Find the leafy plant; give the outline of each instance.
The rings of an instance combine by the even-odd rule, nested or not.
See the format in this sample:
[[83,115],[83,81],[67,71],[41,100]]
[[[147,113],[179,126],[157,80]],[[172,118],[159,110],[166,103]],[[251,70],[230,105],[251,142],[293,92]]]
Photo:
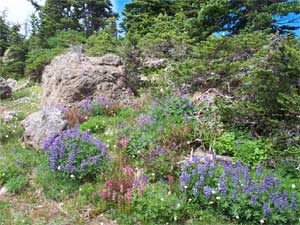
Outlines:
[[80,129],[83,131],[88,131],[92,133],[103,133],[105,129],[105,125],[103,123],[103,117],[97,116],[96,117],[92,117],[92,118],[85,122],[80,125]]
[[266,139],[262,138],[253,138],[249,135],[238,132],[225,132],[216,139],[213,145],[214,148],[218,154],[223,154],[232,156],[236,159],[240,159],[245,163],[249,165],[256,165],[261,162],[267,160],[272,150],[272,146],[271,142]]
[[21,193],[28,184],[29,181],[27,176],[22,175],[15,177],[7,181],[6,186],[9,192],[14,193],[12,194],[17,194]]
[[138,194],[133,195],[133,202],[129,209],[130,215],[129,213],[122,215],[118,217],[122,222],[122,224],[139,224],[137,223],[153,225],[160,224],[177,224],[181,223],[183,218],[180,216],[185,215],[181,213],[183,208],[181,203],[179,199],[175,194],[170,192],[167,185],[163,185],[159,183],[155,183],[157,184],[147,185],[143,194],[144,195],[139,196]]

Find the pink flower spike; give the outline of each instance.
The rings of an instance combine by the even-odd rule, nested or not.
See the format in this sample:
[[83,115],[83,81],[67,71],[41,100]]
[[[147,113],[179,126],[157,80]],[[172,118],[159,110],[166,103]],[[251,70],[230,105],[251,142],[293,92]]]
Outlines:
[[170,185],[174,183],[174,177],[169,175],[168,177],[168,181]]
[[122,140],[122,148],[125,149],[126,149],[128,142],[128,137],[124,137]]
[[115,201],[116,199],[116,192],[114,191],[113,190],[112,201]]
[[122,195],[119,195],[118,198],[118,206],[120,207],[122,203]]
[[100,196],[102,201],[105,201],[106,197],[106,192],[102,190],[100,190]]
[[118,147],[120,147],[120,142],[119,138],[116,138],[115,146]]

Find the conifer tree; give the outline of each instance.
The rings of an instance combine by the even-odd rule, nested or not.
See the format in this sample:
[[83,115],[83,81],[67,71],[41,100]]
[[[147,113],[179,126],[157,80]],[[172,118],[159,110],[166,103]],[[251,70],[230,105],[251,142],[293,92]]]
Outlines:
[[0,57],[3,56],[4,52],[5,52],[9,45],[9,27],[6,21],[6,16],[4,11],[1,16],[0,14]]

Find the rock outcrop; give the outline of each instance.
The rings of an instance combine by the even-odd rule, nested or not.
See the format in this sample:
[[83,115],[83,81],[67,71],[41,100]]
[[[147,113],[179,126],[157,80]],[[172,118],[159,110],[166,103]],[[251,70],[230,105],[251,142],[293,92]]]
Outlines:
[[8,98],[12,96],[12,90],[10,86],[9,86],[7,82],[4,78],[0,77],[0,99],[4,99]]
[[28,116],[22,123],[24,130],[23,141],[26,147],[32,147],[36,149],[43,149],[43,144],[46,138],[56,134],[63,130],[67,128],[68,123],[63,112],[56,108],[52,107],[50,108],[46,108],[38,112],[36,112]]
[[133,89],[129,87],[128,81],[122,61],[118,56],[110,54],[100,57],[87,57],[82,54],[74,52],[70,52],[53,59],[51,63],[46,67],[42,76],[42,84],[43,92],[41,101],[42,107],[47,107],[59,104],[63,104],[66,105],[80,102],[86,99],[100,97],[105,97],[125,104],[131,100],[134,94]]

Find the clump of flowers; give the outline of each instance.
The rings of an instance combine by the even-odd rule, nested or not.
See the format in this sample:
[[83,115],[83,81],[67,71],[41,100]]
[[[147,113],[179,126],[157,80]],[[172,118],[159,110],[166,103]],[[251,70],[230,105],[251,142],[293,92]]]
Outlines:
[[95,175],[107,167],[109,160],[107,153],[107,148],[106,144],[99,140],[91,136],[88,131],[81,132],[78,126],[75,126],[74,128],[61,132],[54,136],[47,138],[44,143],[44,148],[48,155],[48,159],[52,170],[67,175],[74,179],[93,179]]
[[143,114],[139,115],[136,119],[136,121],[140,129],[141,128],[142,130],[146,130],[146,128],[150,127],[148,126],[153,126],[157,120],[157,118],[153,116],[145,114]]
[[213,207],[235,219],[241,220],[254,221],[258,222],[261,221],[268,224],[294,224],[298,217],[299,209],[299,205],[297,202],[297,193],[284,190],[280,187],[280,180],[275,178],[272,173],[264,175],[262,164],[258,165],[256,171],[251,173],[248,167],[243,165],[239,160],[237,163],[225,162],[221,165],[206,157],[204,161],[199,158],[195,157],[184,165],[180,177],[181,188],[194,202],[204,207]]
[[95,116],[96,115],[107,115],[112,116],[116,114],[120,109],[119,105],[108,98],[106,97],[98,97],[98,98],[94,100],[90,98],[90,99],[87,100],[80,105],[80,109],[83,114],[91,115]]
[[[146,175],[138,176],[138,171],[133,169],[127,162],[127,158],[124,153],[124,151],[127,147],[128,141],[127,137],[124,137],[121,141],[117,138],[116,146],[119,150],[119,157],[115,161],[114,169],[110,178],[106,179],[104,186],[100,188],[99,193],[100,201],[104,203],[117,205],[120,210],[126,210],[126,206],[131,205],[132,201],[133,194],[136,193],[141,196],[144,190],[145,186],[148,182],[148,179]],[[95,198],[96,196],[95,192],[92,197]]]

